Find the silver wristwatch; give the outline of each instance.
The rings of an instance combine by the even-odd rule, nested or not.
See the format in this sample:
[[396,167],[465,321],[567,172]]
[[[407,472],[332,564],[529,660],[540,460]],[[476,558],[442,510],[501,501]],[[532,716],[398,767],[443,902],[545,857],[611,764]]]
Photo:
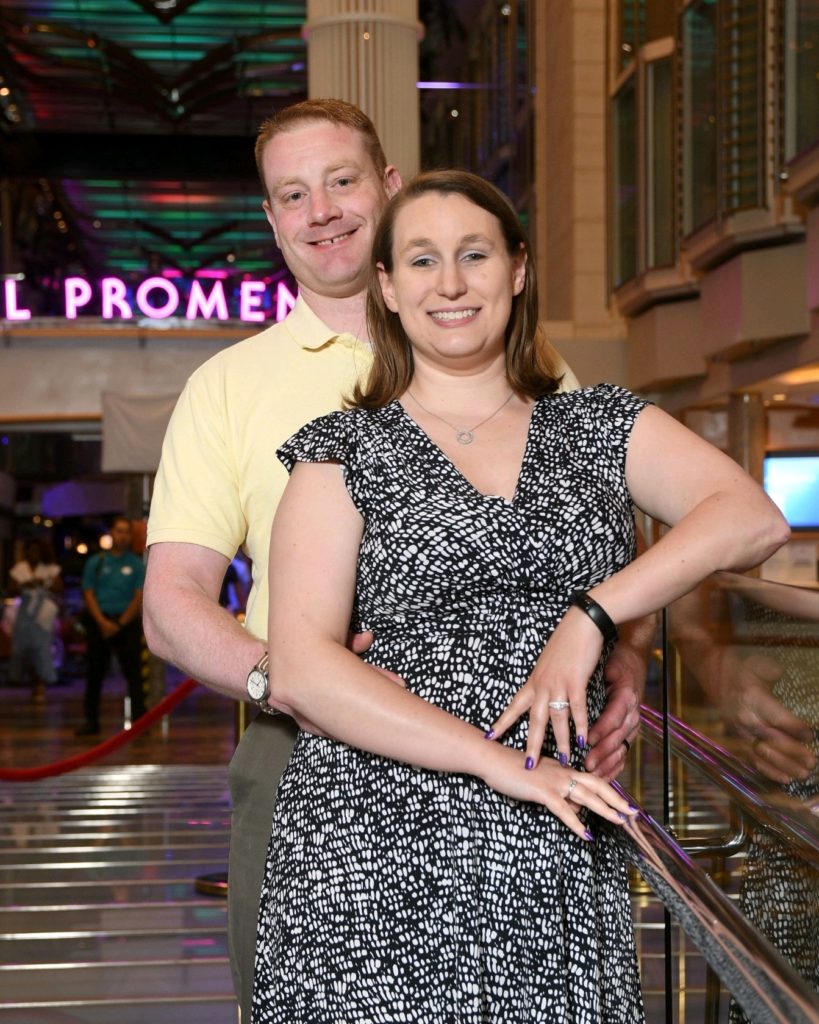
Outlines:
[[269,678],[267,673],[269,659],[266,652],[254,667],[248,673],[246,686],[250,700],[259,706],[263,712],[270,714],[276,714],[276,710],[269,706],[268,701],[270,694]]

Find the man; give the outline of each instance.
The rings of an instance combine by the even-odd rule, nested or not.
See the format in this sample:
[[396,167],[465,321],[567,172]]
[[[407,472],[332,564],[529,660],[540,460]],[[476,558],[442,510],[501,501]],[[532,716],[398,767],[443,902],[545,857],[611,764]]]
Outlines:
[[[387,164],[372,122],[356,108],[335,99],[297,103],[261,126],[255,154],[265,197],[263,205],[277,242],[300,288],[297,304],[286,320],[213,357],[190,378],[169,426],[151,508],[145,627],[150,648],[200,681],[235,699],[257,698],[264,707],[267,612],[267,557],[272,518],[288,476],[274,455],[277,447],[304,423],[335,408],[370,362],[364,308],[371,242],[381,209],[401,184],[397,169]],[[249,1021],[258,906],[276,783],[289,754],[294,727],[287,718],[259,715],[243,736],[230,767],[233,819],[229,872],[229,920],[232,963],[244,1021]],[[611,776],[622,768],[625,741],[636,732],[640,672],[645,670],[638,655],[626,649],[613,671],[622,673],[615,699],[589,740],[599,742],[590,767]],[[241,544],[252,559],[253,586],[244,629],[217,604],[225,568]]]
[[83,571],[82,586],[86,608],[87,650],[87,677],[84,705],[85,723],[76,730],[76,735],[87,736],[100,734],[99,718],[101,689],[111,658],[115,653],[127,683],[133,721],[144,714],[146,709],[141,673],[141,612],[144,578],[143,562],[131,549],[132,531],[130,519],[121,516],[115,518],[111,527],[112,548],[89,558]]

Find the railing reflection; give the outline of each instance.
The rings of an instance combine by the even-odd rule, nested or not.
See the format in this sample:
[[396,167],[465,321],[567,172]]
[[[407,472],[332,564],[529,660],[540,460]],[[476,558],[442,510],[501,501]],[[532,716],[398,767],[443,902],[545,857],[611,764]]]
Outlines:
[[[732,853],[719,847],[732,840],[734,850],[745,845],[737,907],[751,925],[758,929],[814,990],[819,990],[819,589],[794,587],[732,574],[719,574],[667,610],[666,627],[672,715],[668,722],[675,765],[688,764],[692,775],[705,776],[714,795],[722,792],[739,812],[738,826],[729,838],[690,840],[702,852]],[[645,708],[646,737],[662,737],[662,716]],[[732,1001],[729,1017],[731,1024],[778,1017],[757,1018]],[[819,1021],[819,1002],[814,998],[810,1020]],[[676,793],[675,806],[682,809],[687,803],[684,793]],[[675,769],[672,787],[680,789],[682,775]]]

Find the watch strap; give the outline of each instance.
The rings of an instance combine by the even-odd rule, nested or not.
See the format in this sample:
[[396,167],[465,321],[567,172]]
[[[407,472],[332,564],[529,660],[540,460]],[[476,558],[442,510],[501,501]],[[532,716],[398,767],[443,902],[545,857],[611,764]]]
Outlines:
[[619,637],[617,627],[604,608],[587,593],[582,591],[575,591],[569,599],[569,606],[577,607],[587,615],[597,627],[602,635],[605,643],[616,643]]

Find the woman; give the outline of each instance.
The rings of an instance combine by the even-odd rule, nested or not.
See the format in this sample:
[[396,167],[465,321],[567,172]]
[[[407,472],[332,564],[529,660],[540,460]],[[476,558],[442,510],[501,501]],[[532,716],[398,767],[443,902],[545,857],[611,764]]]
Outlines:
[[[312,725],[301,734],[279,789],[261,907],[254,1022],[414,1022],[418,1024],[640,1021],[642,1009],[624,866],[606,832],[632,812],[612,787],[582,770],[588,724],[602,709],[602,663],[618,624],[660,608],[716,569],[757,564],[785,540],[788,530],[773,505],[739,467],[656,409],[610,385],[562,395],[538,344],[535,276],[517,217],[499,192],[466,172],[433,172],[419,177],[390,202],[375,237],[369,313],[375,356],[373,373],[348,410],[313,421],[278,452],[292,472],[271,536],[270,703]],[[635,562],[632,501],[675,528]],[[362,661],[344,647],[351,617],[377,638]],[[407,687],[397,687],[366,662],[398,673]]]

